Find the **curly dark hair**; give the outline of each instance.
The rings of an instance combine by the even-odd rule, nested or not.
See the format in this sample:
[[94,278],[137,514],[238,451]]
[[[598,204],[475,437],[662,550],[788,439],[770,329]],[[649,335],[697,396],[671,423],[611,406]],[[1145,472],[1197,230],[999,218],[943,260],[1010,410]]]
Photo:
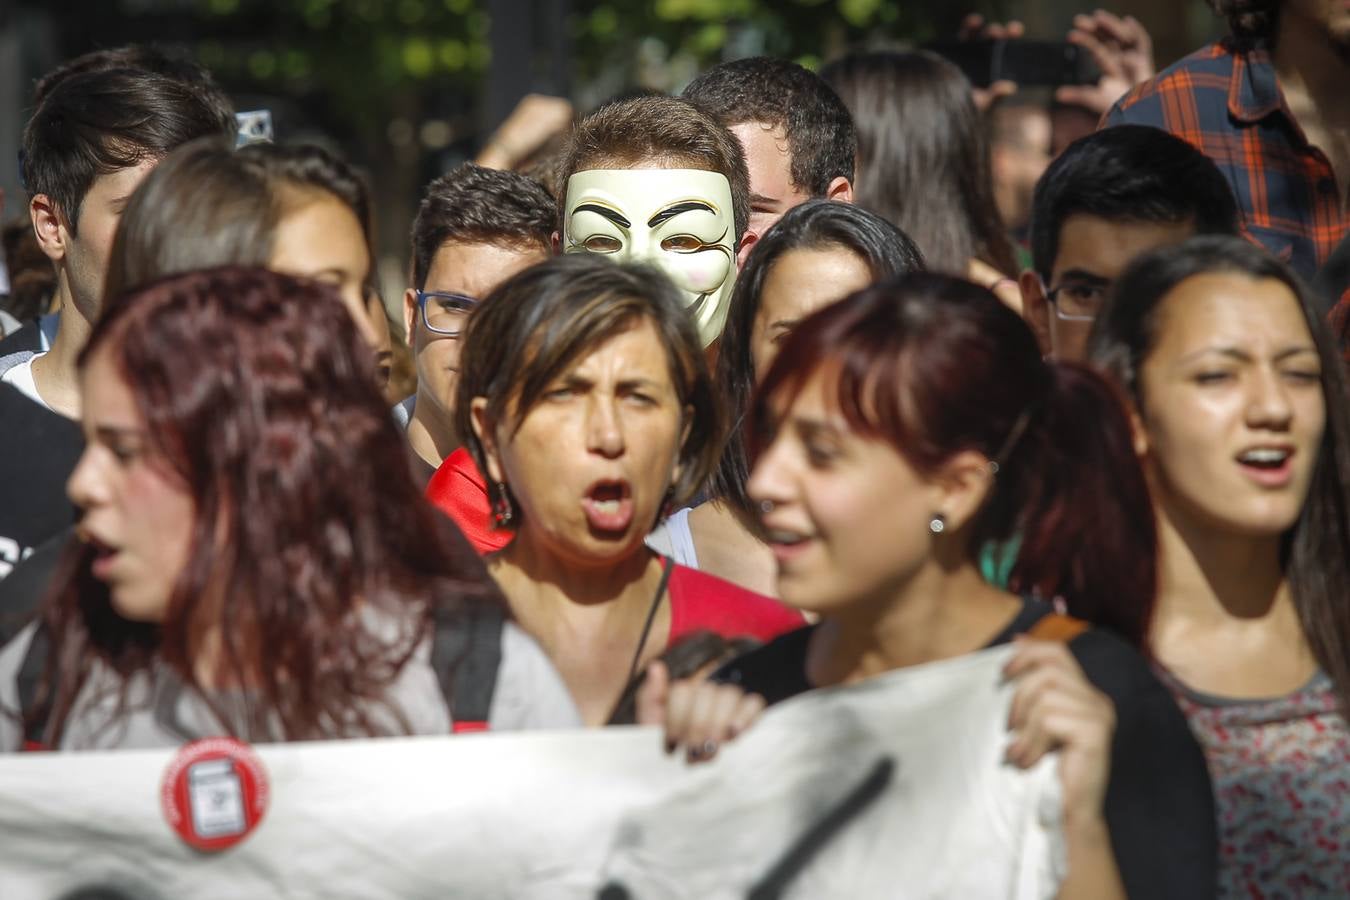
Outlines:
[[681,96],[708,112],[728,127],[754,122],[783,128],[791,157],[791,183],[813,197],[824,197],[836,176],[853,181],[856,150],[854,122],[848,109],[831,87],[816,74],[791,61],[769,57],[753,57],[720,64],[693,79]]
[[516,247],[537,245],[551,251],[551,236],[555,226],[557,203],[541,183],[524,175],[465,163],[431,182],[427,188],[412,228],[413,266],[413,286],[423,289],[433,260],[440,246],[451,240]]
[[[97,663],[120,676],[118,715],[126,711],[132,677],[165,665],[208,704],[229,733],[251,740],[292,740],[378,734],[407,719],[384,702],[388,688],[430,632],[434,616],[462,614],[477,602],[501,602],[484,568],[462,537],[426,503],[408,471],[403,441],[376,386],[371,355],[333,287],[256,268],[226,267],[164,278],[107,307],[79,359],[83,368],[95,354],[108,354],[133,395],[153,452],[194,498],[189,557],[176,579],[162,623],[129,622],[114,610],[107,587],[90,572],[95,549],[78,543],[69,548],[42,615],[53,643],[36,708],[51,710],[44,743],[57,747],[81,690]],[[219,641],[218,682],[249,687],[242,702],[223,703],[213,685],[202,683],[198,653],[208,641]]]
[[1230,41],[1241,47],[1252,47],[1267,44],[1273,41],[1277,29],[1279,13],[1284,0],[1207,0],[1212,9],[1227,20],[1230,32]]

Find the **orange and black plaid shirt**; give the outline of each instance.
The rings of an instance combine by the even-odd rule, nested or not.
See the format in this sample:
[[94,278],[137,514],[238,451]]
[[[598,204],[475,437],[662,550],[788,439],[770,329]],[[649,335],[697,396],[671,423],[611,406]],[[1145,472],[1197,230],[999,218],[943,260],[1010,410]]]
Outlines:
[[1344,187],[1338,187],[1330,162],[1322,151],[1310,145],[1284,100],[1269,52],[1262,49],[1237,51],[1223,44],[1212,44],[1188,56],[1124,96],[1106,116],[1105,125],[1140,124],[1161,128],[1189,142],[1216,163],[1231,185],[1249,235],[1304,276],[1312,277],[1350,228],[1350,218],[1343,210]]

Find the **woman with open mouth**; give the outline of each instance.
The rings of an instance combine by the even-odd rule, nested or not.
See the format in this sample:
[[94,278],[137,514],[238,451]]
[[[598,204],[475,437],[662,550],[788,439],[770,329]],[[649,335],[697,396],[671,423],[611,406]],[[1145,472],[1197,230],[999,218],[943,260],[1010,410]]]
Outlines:
[[462,536],[425,502],[406,465],[403,444],[374,378],[374,362],[357,326],[333,287],[257,268],[224,267],[163,278],[109,300],[79,360],[86,448],[67,485],[81,518],[38,619],[0,651],[0,749],[144,749],[222,735],[261,742],[577,726],[579,715],[556,671],[535,641],[508,620],[499,592]]
[[708,500],[693,509],[680,510],[665,520],[651,538],[686,556],[681,562],[772,597],[776,593],[773,556],[758,530],[757,514],[745,491],[749,468],[741,424],[757,382],[763,377],[784,337],[807,315],[869,284],[924,267],[918,247],[895,226],[859,206],[814,199],[791,209],[754,245],[734,288],[716,362],[716,381],[726,402],[731,426],[708,488]]
[[1343,844],[1350,817],[1350,738],[1344,712],[1350,700],[1350,413],[1343,364],[1310,296],[1285,266],[1239,238],[1204,238],[1142,257],[1131,266],[1096,321],[1089,346],[1092,359],[1117,377],[1131,398],[1138,424],[1138,446],[1155,504],[1160,542],[1159,593],[1150,639],[1157,664],[1206,752],[1216,793],[1221,853],[1220,896],[1350,896],[1350,855]]
[[720,447],[721,410],[694,327],[669,279],[652,269],[616,264],[591,254],[561,256],[514,276],[485,298],[469,321],[456,404],[460,427],[479,470],[487,474],[496,527],[516,532],[512,541],[487,560],[519,623],[543,645],[563,675],[588,724],[604,724],[634,676],[671,643],[698,630],[767,640],[802,623],[800,615],[769,599],[672,562],[648,549],[643,541],[661,515],[687,502],[704,485]]
[[[666,723],[668,742],[703,748],[703,756],[746,727],[746,720],[724,712],[750,693],[775,703],[817,688],[857,684],[892,671],[933,664],[1013,643],[1003,675],[1015,682],[1008,719],[1007,763],[1026,769],[1056,750],[1068,868],[1059,898],[1191,898],[1212,896],[1216,861],[1213,803],[1204,758],[1173,699],[1135,648],[1143,645],[1154,594],[1155,533],[1148,494],[1120,397],[1104,378],[1078,365],[1044,361],[1029,327],[988,290],[945,275],[911,274],[863,290],[809,317],[786,338],[753,403],[748,434],[754,467],[747,487],[777,561],[779,594],[786,604],[819,614],[820,620],[732,661],[714,675],[715,684],[677,683],[661,695],[665,679],[656,670],[639,700],[639,720]],[[1021,538],[1008,592],[983,579],[977,560],[983,545]],[[963,748],[951,765],[974,765],[974,748]]]

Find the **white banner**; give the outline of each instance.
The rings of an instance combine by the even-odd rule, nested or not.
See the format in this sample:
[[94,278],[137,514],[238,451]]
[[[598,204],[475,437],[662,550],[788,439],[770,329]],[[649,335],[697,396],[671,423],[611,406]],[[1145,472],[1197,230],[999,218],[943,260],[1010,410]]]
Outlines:
[[[269,805],[257,829],[236,847],[211,855],[190,849],[167,824],[160,805],[160,783],[174,754],[169,751],[18,755],[0,759],[0,896],[6,900],[210,898],[561,898],[598,896],[648,898],[761,896],[820,897],[969,897],[1038,900],[1054,896],[1063,865],[1058,829],[1059,794],[1053,758],[1024,773],[1001,763],[1010,690],[998,674],[1010,650],[1003,648],[900,672],[858,686],[809,694],[776,707],[712,764],[690,768],[661,752],[659,735],[646,729],[402,739],[258,746],[270,787]],[[114,893],[79,894],[96,886]]]

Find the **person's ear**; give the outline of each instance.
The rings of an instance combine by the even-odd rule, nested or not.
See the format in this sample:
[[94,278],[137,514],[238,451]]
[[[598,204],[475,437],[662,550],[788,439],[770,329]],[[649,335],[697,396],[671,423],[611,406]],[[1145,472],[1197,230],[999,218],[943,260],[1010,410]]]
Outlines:
[[1022,299],[1022,310],[1024,318],[1035,336],[1044,356],[1052,356],[1054,351],[1050,325],[1050,318],[1052,314],[1044,283],[1039,274],[1032,270],[1026,270],[1020,275],[1018,283]]
[[933,512],[940,512],[946,519],[947,528],[956,531],[969,523],[980,509],[992,487],[995,476],[989,461],[983,454],[973,450],[966,450],[956,454],[943,464],[934,480],[940,492],[939,503]]
[[551,233],[551,241],[552,255],[557,256],[562,255],[562,246],[560,233],[556,230]]
[[69,240],[69,234],[57,205],[47,194],[35,194],[30,201],[30,216],[37,242],[43,253],[55,263],[59,264],[64,258]]
[[760,235],[755,231],[747,229],[742,237],[736,253],[736,263],[738,272],[744,268],[745,263],[752,248],[760,240]]
[[850,180],[842,176],[837,176],[830,183],[825,194],[825,199],[833,201],[852,204],[854,200],[854,191]]
[[483,448],[487,471],[484,473],[492,483],[501,483],[505,481],[504,469],[501,464],[497,445],[495,428],[488,414],[488,402],[486,397],[478,396],[471,400],[471,423],[475,434]]
[[1142,462],[1149,454],[1151,447],[1147,429],[1137,408],[1137,404],[1130,400],[1127,404],[1128,417],[1131,431],[1133,449]]
[[416,353],[415,334],[418,311],[417,300],[417,290],[409,287],[404,293],[403,302],[403,319],[405,327],[405,344]]

